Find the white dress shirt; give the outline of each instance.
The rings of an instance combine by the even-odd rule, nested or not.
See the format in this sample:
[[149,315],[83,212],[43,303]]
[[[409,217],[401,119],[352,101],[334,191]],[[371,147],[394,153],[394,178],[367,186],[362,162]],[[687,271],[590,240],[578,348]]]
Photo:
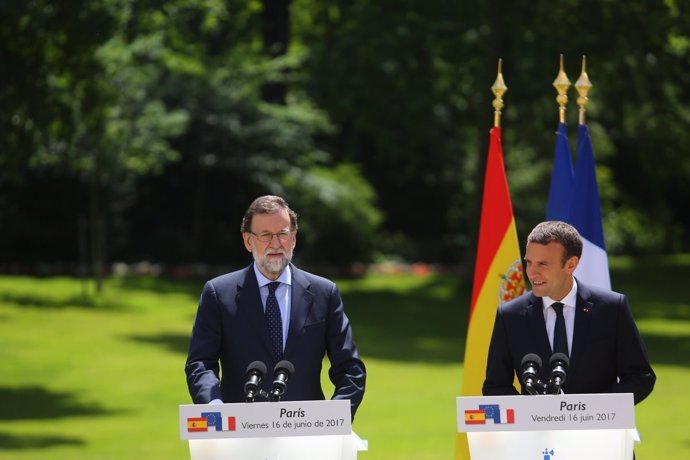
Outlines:
[[555,300],[547,296],[542,298],[543,304],[543,311],[548,337],[553,350],[554,333],[556,318],[556,311],[550,306],[557,301],[564,304],[563,311],[565,322],[569,356],[571,354],[574,328],[577,283],[573,278],[573,287],[565,297],[561,300]]

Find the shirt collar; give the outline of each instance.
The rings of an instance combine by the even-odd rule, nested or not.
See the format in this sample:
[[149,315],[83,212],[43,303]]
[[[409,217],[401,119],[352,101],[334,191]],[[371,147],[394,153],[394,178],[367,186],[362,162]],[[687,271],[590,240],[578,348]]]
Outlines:
[[557,301],[547,296],[542,297],[544,311],[554,303],[557,302],[563,303],[565,307],[569,306],[573,307],[576,305],[577,293],[577,281],[573,276],[573,285],[571,289],[565,297],[561,300]]
[[[273,281],[265,277],[260,271],[254,262],[253,267],[259,286],[260,287],[266,286],[268,284]],[[288,265],[278,278],[274,280],[288,285],[291,285],[291,272],[290,265]]]

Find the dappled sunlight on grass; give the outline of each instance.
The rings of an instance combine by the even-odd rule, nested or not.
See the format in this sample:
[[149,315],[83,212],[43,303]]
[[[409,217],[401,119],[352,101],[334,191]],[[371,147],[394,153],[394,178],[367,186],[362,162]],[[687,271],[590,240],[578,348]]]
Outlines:
[[7,276],[0,278],[0,303],[27,308],[50,309],[78,308],[116,310],[144,309],[166,304],[175,305],[182,302],[192,305],[196,305],[203,283],[178,283],[167,280],[161,280],[151,277],[144,277],[140,279],[122,278],[114,278],[105,281],[102,293],[95,293],[90,282],[72,278],[35,278]]
[[[145,458],[152,460],[189,457],[185,442],[178,441],[177,405],[190,403],[183,370],[191,327],[203,281],[180,282],[153,278],[122,278],[107,280],[102,295],[89,294],[78,279],[58,278],[0,277],[0,346],[4,365],[0,377],[0,459],[48,460]],[[409,273],[338,281],[360,353],[368,369],[367,391],[352,428],[371,444],[368,452],[361,453],[362,460],[443,460],[452,458],[455,439],[455,398],[460,392],[469,300],[469,281],[458,276],[430,273],[420,276]],[[684,421],[669,423],[668,406],[685,414],[690,401],[684,394],[690,382],[690,304],[684,288],[690,272],[684,260],[681,265],[631,263],[612,272],[613,287],[627,294],[659,379],[655,391],[636,410],[636,419],[644,440],[636,449],[640,458],[656,458],[661,452],[666,460],[686,460],[689,425]],[[323,372],[324,390],[330,395],[326,359]]]

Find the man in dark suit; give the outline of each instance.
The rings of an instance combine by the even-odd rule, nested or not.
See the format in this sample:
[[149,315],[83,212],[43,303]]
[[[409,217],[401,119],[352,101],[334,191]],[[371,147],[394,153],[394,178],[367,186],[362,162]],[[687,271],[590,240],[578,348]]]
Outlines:
[[[567,342],[563,351],[570,359],[565,383],[561,388],[564,393],[633,393],[635,405],[651,394],[656,377],[651,367],[644,344],[632,316],[626,296],[618,293],[584,285],[573,276],[582,253],[583,242],[575,228],[563,222],[549,221],[538,224],[528,236],[525,256],[526,272],[532,286],[532,291],[503,304],[498,308],[488,354],[486,376],[483,386],[483,395],[510,395],[519,393],[513,384],[516,375],[521,376],[523,357],[531,353],[537,354],[543,362],[539,375],[539,381],[548,382],[551,371],[549,362],[554,350],[554,338],[557,320],[557,310],[562,308]],[[554,303],[562,303],[563,307],[557,306],[554,310]],[[527,394],[523,386],[522,393]]]
[[[331,281],[299,269],[291,263],[298,227],[296,214],[281,197],[263,196],[256,199],[247,210],[240,227],[245,247],[253,255],[254,263],[243,269],[214,278],[205,284],[194,323],[185,370],[190,394],[195,404],[245,402],[244,385],[247,379],[247,367],[254,361],[264,362],[268,370],[259,387],[270,393],[275,365],[284,359],[291,362],[294,368],[281,399],[285,401],[324,400],[320,378],[323,358],[327,355],[330,362],[329,377],[335,387],[332,399],[350,400],[352,418],[363,397],[365,387],[366,371],[353,340],[351,327],[336,285]],[[265,311],[271,303],[280,311],[271,335]],[[268,302],[270,282],[277,282],[273,302]]]

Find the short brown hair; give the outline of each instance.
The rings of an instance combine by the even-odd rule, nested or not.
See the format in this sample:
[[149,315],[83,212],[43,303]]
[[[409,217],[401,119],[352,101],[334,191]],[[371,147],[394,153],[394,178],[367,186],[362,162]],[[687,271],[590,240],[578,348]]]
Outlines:
[[563,262],[564,263],[573,256],[581,258],[583,247],[582,240],[577,230],[571,225],[561,221],[547,221],[537,224],[527,237],[527,243],[533,243],[546,245],[552,242],[557,242],[564,246],[565,250]]

